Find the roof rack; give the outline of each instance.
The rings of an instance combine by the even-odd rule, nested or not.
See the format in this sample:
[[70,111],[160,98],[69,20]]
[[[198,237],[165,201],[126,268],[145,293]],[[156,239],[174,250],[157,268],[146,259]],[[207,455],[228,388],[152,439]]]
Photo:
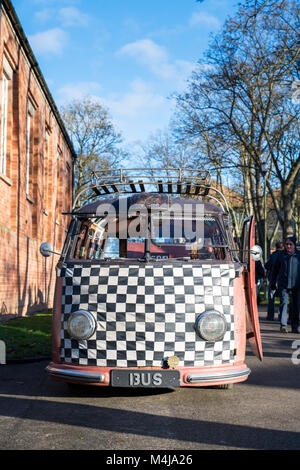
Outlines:
[[[76,207],[78,202],[83,194],[89,191],[92,193],[88,198],[93,200],[96,197],[104,197],[115,195],[151,192],[155,192],[163,194],[189,196],[199,198],[203,198],[208,197],[216,201],[221,207],[224,212],[229,212],[227,201],[222,193],[217,189],[211,185],[211,177],[208,171],[199,169],[167,168],[134,168],[124,169],[105,169],[91,174],[91,183],[87,184],[78,194],[73,205],[73,211]],[[221,197],[222,203],[215,197],[209,194],[210,191],[214,191],[218,197]]]

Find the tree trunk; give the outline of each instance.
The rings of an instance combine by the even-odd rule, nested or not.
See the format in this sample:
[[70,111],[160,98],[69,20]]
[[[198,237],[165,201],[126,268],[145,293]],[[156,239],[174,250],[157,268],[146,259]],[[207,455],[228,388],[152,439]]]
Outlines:
[[291,195],[289,193],[285,194],[282,194],[283,216],[284,221],[283,222],[283,239],[287,239],[285,238],[294,235],[294,230],[292,222],[293,216],[293,206],[292,199]]

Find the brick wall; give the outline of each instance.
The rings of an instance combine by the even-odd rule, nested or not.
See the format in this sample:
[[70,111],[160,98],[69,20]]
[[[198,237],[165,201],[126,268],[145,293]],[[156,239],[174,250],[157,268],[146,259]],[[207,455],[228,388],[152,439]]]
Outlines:
[[[47,88],[33,68],[33,59],[28,53],[28,44],[20,27],[16,29],[6,6],[11,3],[7,1],[2,6],[0,44],[0,64],[1,152],[2,164],[5,158],[5,169],[1,166],[0,183],[0,315],[11,314],[25,315],[52,305],[55,282],[55,266],[58,259],[56,255],[46,259],[41,256],[39,250],[40,244],[45,241],[51,242],[56,252],[61,250],[69,221],[67,216],[62,216],[62,211],[72,210],[72,169],[74,152]],[[7,85],[6,91],[3,83]]]

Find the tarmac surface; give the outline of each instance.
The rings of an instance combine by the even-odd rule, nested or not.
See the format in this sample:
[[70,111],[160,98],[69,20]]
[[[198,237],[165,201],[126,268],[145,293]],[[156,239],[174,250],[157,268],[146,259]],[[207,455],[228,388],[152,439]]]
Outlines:
[[191,388],[150,390],[140,389],[135,390],[88,387],[69,388],[66,384],[52,380],[45,374],[46,361],[0,365],[0,450],[92,450],[113,451],[154,450],[158,451],[235,450],[300,450],[300,415],[299,411],[300,371],[300,335],[280,333],[278,321],[271,322],[265,321],[265,313],[260,311],[260,323],[264,355],[264,360],[260,363],[249,350],[245,361],[252,371],[247,381],[235,385],[231,391],[212,388]]

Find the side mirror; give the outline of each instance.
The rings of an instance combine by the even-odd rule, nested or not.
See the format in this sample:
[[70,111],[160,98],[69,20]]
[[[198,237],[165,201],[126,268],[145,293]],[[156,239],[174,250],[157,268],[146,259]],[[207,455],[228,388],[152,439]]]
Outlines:
[[40,254],[41,252],[42,256],[47,257],[51,256],[52,253],[54,253],[52,244],[48,242],[45,242],[40,245]]
[[263,252],[261,247],[258,245],[254,245],[250,250],[250,254],[253,260],[256,261],[260,260],[262,256]]

